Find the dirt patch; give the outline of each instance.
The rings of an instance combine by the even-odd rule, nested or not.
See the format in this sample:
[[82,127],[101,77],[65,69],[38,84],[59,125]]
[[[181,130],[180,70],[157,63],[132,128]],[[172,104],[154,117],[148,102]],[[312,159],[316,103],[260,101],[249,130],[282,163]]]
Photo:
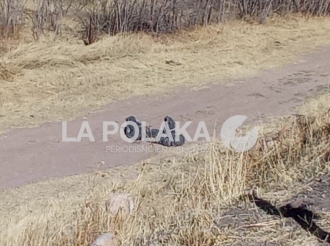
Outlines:
[[[76,137],[83,121],[88,121],[96,142],[85,139],[80,143],[70,143],[62,142],[62,123],[47,123],[38,128],[13,130],[0,136],[0,150],[2,154],[0,160],[1,173],[0,188],[9,188],[26,184],[32,182],[93,171],[100,171],[112,167],[130,165],[151,157],[171,155],[172,149],[157,149],[146,143],[129,145],[121,139],[119,133],[115,135],[109,135],[109,142],[103,142],[103,121],[116,121],[122,124],[126,117],[132,114],[154,127],[158,128],[164,116],[169,115],[181,122],[190,120],[194,122],[186,129],[193,139],[199,121],[204,121],[211,137],[215,129],[218,138],[222,124],[228,118],[237,114],[247,115],[246,123],[255,123],[264,122],[268,117],[279,116],[293,113],[306,97],[314,95],[321,92],[317,89],[322,85],[325,89],[328,84],[328,78],[323,76],[330,68],[329,58],[330,52],[329,48],[324,47],[314,53],[304,57],[304,61],[287,66],[281,70],[263,72],[260,76],[241,80],[227,80],[231,86],[210,84],[197,90],[181,89],[171,95],[154,97],[139,96],[123,101],[114,102],[108,105],[105,110],[89,114],[84,117],[68,123],[68,137]],[[297,83],[293,86],[284,83],[290,78],[294,81],[299,80],[305,70],[312,71],[309,83]],[[127,146],[142,147],[149,148],[148,151],[141,151],[123,152]],[[114,146],[114,150],[107,151],[107,146]],[[202,142],[206,139],[198,139]]]

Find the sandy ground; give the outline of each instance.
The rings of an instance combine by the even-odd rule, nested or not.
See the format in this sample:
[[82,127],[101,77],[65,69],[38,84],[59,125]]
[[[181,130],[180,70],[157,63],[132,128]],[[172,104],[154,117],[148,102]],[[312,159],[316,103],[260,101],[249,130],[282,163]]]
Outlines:
[[[146,143],[139,143],[129,144],[123,141],[118,133],[109,137],[109,142],[103,142],[102,135],[102,121],[116,121],[121,124],[128,115],[135,115],[139,119],[145,121],[154,127],[158,128],[164,116],[169,115],[183,124],[187,121],[193,121],[187,132],[193,137],[199,120],[205,122],[211,136],[215,128],[216,135],[220,137],[220,130],[221,126],[227,118],[239,114],[247,116],[246,124],[253,122],[259,124],[265,121],[267,117],[294,113],[296,107],[302,104],[306,97],[328,90],[330,71],[330,47],[322,47],[312,54],[303,57],[298,61],[281,69],[263,72],[260,76],[233,81],[228,81],[221,85],[210,84],[197,90],[179,89],[171,95],[133,97],[127,100],[114,102],[108,105],[104,110],[91,113],[82,118],[77,119],[68,123],[68,137],[77,137],[82,121],[87,120],[92,130],[96,142],[90,142],[87,138],[78,143],[62,143],[62,123],[47,123],[37,128],[15,129],[0,135],[0,150],[2,154],[0,158],[0,189],[7,189],[47,179],[84,173],[94,170],[103,170],[110,167],[130,165],[148,158],[164,154],[168,155],[172,153],[163,149],[158,153],[150,151],[134,152],[123,152],[125,146],[150,146]],[[123,151],[106,151],[107,146],[119,147]]]

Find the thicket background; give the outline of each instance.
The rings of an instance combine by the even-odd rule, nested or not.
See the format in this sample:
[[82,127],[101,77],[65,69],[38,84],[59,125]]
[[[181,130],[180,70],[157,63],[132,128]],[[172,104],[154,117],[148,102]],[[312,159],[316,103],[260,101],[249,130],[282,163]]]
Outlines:
[[83,0],[79,1],[69,0],[0,0],[0,38],[6,38],[16,36],[24,25],[28,24],[31,28],[33,37],[37,40],[46,31],[54,31],[54,41],[59,35],[63,35],[61,30],[62,20],[67,17],[73,19],[79,23],[79,28],[73,31],[80,35],[86,46],[96,41],[98,36],[104,33],[112,35],[125,32],[145,32],[154,34],[167,33],[172,33],[178,30],[236,19],[251,20],[263,23],[273,14],[286,15],[293,13],[300,13],[307,16],[324,16],[330,14],[330,0]]

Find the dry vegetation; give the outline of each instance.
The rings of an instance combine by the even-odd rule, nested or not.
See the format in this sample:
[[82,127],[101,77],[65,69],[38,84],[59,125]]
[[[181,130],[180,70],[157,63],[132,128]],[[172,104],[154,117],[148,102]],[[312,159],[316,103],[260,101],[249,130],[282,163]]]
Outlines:
[[[238,228],[222,227],[217,223],[224,211],[237,205],[245,191],[252,188],[258,188],[260,194],[272,201],[282,201],[289,198],[300,190],[305,189],[303,182],[329,170],[329,138],[330,128],[329,95],[325,95],[319,100],[312,101],[303,109],[307,113],[317,110],[318,114],[308,117],[303,116],[287,117],[273,122],[263,128],[264,135],[255,149],[243,155],[227,151],[216,139],[209,145],[206,152],[190,152],[183,158],[172,158],[154,162],[150,160],[138,165],[133,174],[133,168],[119,168],[97,173],[70,177],[30,185],[13,190],[1,191],[1,208],[0,245],[90,245],[99,234],[109,231],[115,232],[123,245],[229,245],[242,242],[245,246],[252,242],[263,244],[267,242],[287,243],[289,245],[315,245],[316,238],[298,228],[294,229],[287,219],[272,219],[265,220],[260,217],[255,218],[257,225],[244,228],[244,234],[239,234]],[[112,192],[127,192],[132,195],[136,204],[132,216],[124,221],[117,221],[106,209],[106,202]],[[319,222],[323,229],[330,229],[329,219],[330,215],[329,211],[322,211],[323,220]]]
[[[263,25],[259,25],[235,19],[224,20],[220,23],[206,26],[198,26],[193,30],[180,30],[175,34],[148,35],[144,33],[109,36],[103,32],[98,36],[99,41],[87,46],[83,45],[84,21],[92,11],[102,11],[102,6],[91,4],[87,1],[81,1],[79,5],[64,0],[60,11],[54,1],[39,1],[29,2],[24,5],[23,18],[17,18],[17,23],[23,23],[19,33],[7,32],[0,61],[0,132],[10,128],[29,126],[36,126],[44,122],[75,118],[83,115],[89,111],[97,109],[114,100],[122,99],[132,95],[148,95],[167,92],[182,86],[195,86],[214,81],[218,82],[225,78],[255,75],[258,71],[274,68],[293,61],[299,55],[330,42],[330,28],[328,17],[308,18],[310,12],[282,17],[274,11]],[[60,31],[57,32],[55,23],[50,16],[56,16],[59,11],[62,15]],[[166,63],[169,59],[182,64],[175,67]],[[294,12],[294,4],[286,9]],[[11,27],[6,21],[3,27]],[[2,3],[15,2],[7,0]]]
[[[74,40],[70,41],[60,40],[53,43],[46,39],[40,42],[20,43],[17,48],[4,54],[1,59],[0,118],[0,130],[30,125],[34,126],[44,122],[65,119],[72,119],[86,113],[91,110],[97,109],[114,100],[122,99],[133,94],[146,95],[161,93],[183,86],[195,86],[230,77],[251,76],[264,69],[271,69],[293,61],[300,54],[309,51],[318,45],[330,43],[330,27],[328,19],[316,19],[306,20],[299,18],[286,21],[282,20],[275,20],[269,25],[252,25],[245,23],[236,22],[199,29],[194,32],[185,32],[176,37],[164,37],[162,42],[154,42],[152,37],[141,34],[137,35],[108,37],[90,46],[84,46]],[[182,66],[172,66],[164,63],[167,59],[181,62]]]
[[[297,56],[318,46],[330,43],[330,27],[328,17],[305,18],[310,15],[329,15],[329,1],[211,1],[101,1],[97,4],[90,1],[33,1],[26,3],[6,0],[0,2],[1,34],[0,85],[0,131],[13,127],[35,126],[46,121],[75,118],[90,110],[99,108],[113,100],[122,99],[134,94],[145,95],[167,92],[181,86],[196,86],[225,78],[253,75],[262,70],[274,68],[294,60]],[[117,168],[106,172],[82,175],[33,184],[12,190],[1,191],[0,212],[0,245],[62,246],[71,245],[89,245],[102,232],[115,232],[123,245],[230,245],[241,242],[246,239],[261,243],[270,242],[280,242],[292,245],[312,245],[317,240],[298,228],[295,232],[281,219],[263,222],[260,229],[246,228],[243,235],[234,228],[219,228],[216,222],[225,210],[238,204],[243,193],[248,189],[257,187],[264,196],[276,201],[281,201],[290,197],[303,187],[300,183],[329,170],[329,135],[330,131],[329,94],[309,103],[303,109],[304,114],[314,115],[306,125],[301,118],[288,117],[266,127],[277,131],[260,140],[259,148],[247,154],[241,155],[229,152],[216,140],[209,144],[207,152],[190,152],[184,157],[145,162],[133,169]],[[115,191],[132,193],[136,205],[132,216],[126,221],[120,221],[110,216],[105,205],[110,193]],[[323,213],[322,228],[330,229],[330,211]],[[117,34],[123,31],[146,31],[154,35],[148,35],[143,33],[108,36],[103,34]],[[171,66],[166,64],[167,59],[180,62],[181,66]],[[236,18],[256,21],[262,24],[243,22]]]

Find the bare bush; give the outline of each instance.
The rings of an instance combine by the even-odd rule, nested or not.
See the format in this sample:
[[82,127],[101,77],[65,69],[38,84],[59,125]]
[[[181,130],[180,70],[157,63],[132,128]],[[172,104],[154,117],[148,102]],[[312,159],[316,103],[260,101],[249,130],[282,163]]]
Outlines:
[[[256,20],[262,23],[266,21],[268,17],[274,14],[287,15],[291,13],[301,13],[307,16],[311,15],[322,16],[329,15],[330,11],[330,0],[179,0],[85,0],[76,2],[72,0],[34,0],[35,6],[30,15],[32,22],[34,39],[38,39],[46,31],[50,31],[54,32],[54,41],[61,32],[62,17],[67,15],[70,10],[74,9],[70,14],[80,19],[80,23],[82,27],[80,33],[86,45],[94,43],[99,35],[103,33],[111,35],[115,35],[119,33],[134,32],[144,32],[157,34],[168,33],[173,33],[178,30],[204,25],[226,21],[230,19]],[[23,9],[22,0],[0,0],[0,36],[7,36],[8,34],[17,32],[17,27],[21,25]]]
[[[189,1],[187,0],[182,1],[172,0],[160,1],[162,0],[110,0],[101,0],[98,8],[94,7],[91,11],[86,11],[83,23],[84,31],[85,44],[90,44],[95,41],[95,37],[103,32],[112,35],[125,32],[137,32],[142,31],[150,33],[172,33],[177,30],[197,25],[205,25],[212,22],[217,19],[218,21],[222,20],[222,15],[225,9],[223,2],[217,7],[214,0]],[[214,11],[215,7],[218,10],[218,14]]]
[[292,13],[302,13],[306,15],[314,15],[319,16],[323,15],[324,16],[329,14],[330,12],[329,4],[330,2],[329,0],[289,0],[291,1],[283,0],[274,0],[276,1],[268,0],[239,0],[239,9],[241,16],[247,16],[260,17],[260,15],[264,15],[266,12],[266,16],[273,14],[271,13],[276,13],[282,15],[286,15]]
[[33,26],[32,28],[33,36],[36,40],[39,39],[40,35],[44,34],[45,31],[54,31],[54,41],[60,31],[63,11],[63,5],[62,0],[36,0],[36,5],[30,17],[32,21]]
[[0,37],[8,38],[10,36],[17,34],[19,29],[23,23],[23,8],[24,10],[23,2],[20,0],[1,0],[0,3]]
[[330,0],[288,0],[217,0],[148,0],[101,0],[96,3],[86,4],[85,6],[92,5],[93,9],[86,8],[84,17],[82,17],[83,31],[84,41],[86,45],[95,42],[97,36],[103,33],[114,35],[125,32],[138,32],[140,31],[159,34],[164,33],[172,33],[180,29],[190,28],[195,26],[206,25],[221,22],[230,19],[251,19],[259,20],[262,24],[270,16],[275,13],[282,15],[300,12],[307,15],[328,15],[330,12],[329,4]]

